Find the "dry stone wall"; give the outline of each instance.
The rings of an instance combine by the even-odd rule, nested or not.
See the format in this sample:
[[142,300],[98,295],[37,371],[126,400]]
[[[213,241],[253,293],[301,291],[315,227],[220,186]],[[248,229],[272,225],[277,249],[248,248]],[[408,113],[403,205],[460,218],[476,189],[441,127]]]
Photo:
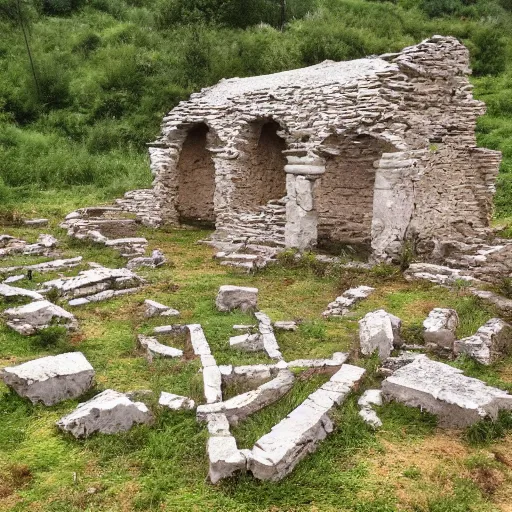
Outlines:
[[[420,252],[427,256],[439,239],[450,237],[457,239],[482,238],[488,231],[488,224],[500,156],[497,152],[476,148],[475,128],[477,118],[484,113],[484,104],[472,98],[472,87],[468,80],[469,51],[453,37],[435,36],[399,53],[346,62],[326,61],[315,66],[265,76],[224,80],[182,102],[164,118],[161,137],[150,147],[151,167],[154,174],[155,217],[162,223],[179,224],[180,155],[187,135],[194,126],[205,124],[209,129],[205,147],[215,168],[215,187],[213,202],[217,241],[271,244],[307,248],[326,238],[342,241],[370,241],[374,258],[380,260],[396,259],[405,240],[414,240]],[[280,125],[277,132],[258,134],[258,130],[268,120]],[[347,141],[356,141],[359,135],[365,142],[359,151],[346,148]],[[200,205],[211,213],[211,202]],[[285,174],[286,194],[282,194]]]

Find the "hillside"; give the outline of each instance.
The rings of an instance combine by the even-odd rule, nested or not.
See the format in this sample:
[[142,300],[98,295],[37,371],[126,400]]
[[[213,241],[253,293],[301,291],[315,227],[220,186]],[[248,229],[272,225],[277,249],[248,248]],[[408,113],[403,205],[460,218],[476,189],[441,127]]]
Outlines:
[[[437,32],[460,38],[471,50],[476,96],[488,104],[488,114],[479,121],[479,144],[503,151],[504,157],[496,201],[496,218],[501,219],[512,216],[512,28],[510,0],[400,0],[393,2],[358,0],[288,0],[285,26],[281,29],[279,1],[255,0],[249,10],[241,0],[47,0],[35,1],[1,0],[0,7],[0,128],[0,197],[4,209],[25,209],[30,202],[42,200],[41,192],[58,189],[75,203],[77,198],[92,193],[98,200],[109,199],[129,189],[150,184],[145,145],[157,136],[162,115],[192,92],[226,77],[264,74],[311,65],[327,59],[342,60],[399,50]],[[31,68],[23,33],[27,38],[33,64]],[[83,187],[75,194],[70,187]]]

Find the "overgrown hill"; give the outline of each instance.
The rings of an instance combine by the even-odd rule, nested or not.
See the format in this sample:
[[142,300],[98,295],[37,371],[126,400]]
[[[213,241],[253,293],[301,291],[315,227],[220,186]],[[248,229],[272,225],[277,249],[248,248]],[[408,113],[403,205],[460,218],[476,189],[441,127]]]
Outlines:
[[0,0],[0,203],[10,208],[39,198],[40,191],[77,187],[77,195],[93,188],[96,199],[110,198],[134,187],[150,185],[150,177],[145,144],[156,137],[162,115],[193,91],[227,77],[263,74],[315,64],[325,59],[344,60],[397,50],[436,33],[458,36],[471,50],[477,97],[487,102],[488,114],[479,121],[479,144],[503,151],[504,157],[496,201],[498,218],[512,217],[512,0],[397,0],[393,2],[362,0],[287,0],[284,21],[280,0],[57,0]]

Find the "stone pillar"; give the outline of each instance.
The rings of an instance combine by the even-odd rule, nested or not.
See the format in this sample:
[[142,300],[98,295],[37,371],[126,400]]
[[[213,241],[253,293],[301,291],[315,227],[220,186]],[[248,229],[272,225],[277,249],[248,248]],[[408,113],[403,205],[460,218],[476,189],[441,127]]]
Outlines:
[[414,182],[418,180],[419,166],[419,159],[426,151],[420,151],[384,153],[380,160],[376,171],[371,236],[372,256],[377,261],[389,261],[399,256],[410,224],[414,214],[415,202]]
[[305,154],[299,154],[295,151],[289,151],[287,155],[288,164],[284,167],[287,174],[287,195],[288,199],[286,207],[285,243],[287,247],[292,247],[301,250],[313,247],[317,244],[317,229],[318,217],[314,202],[314,192],[315,182],[325,171],[325,163],[323,159]]

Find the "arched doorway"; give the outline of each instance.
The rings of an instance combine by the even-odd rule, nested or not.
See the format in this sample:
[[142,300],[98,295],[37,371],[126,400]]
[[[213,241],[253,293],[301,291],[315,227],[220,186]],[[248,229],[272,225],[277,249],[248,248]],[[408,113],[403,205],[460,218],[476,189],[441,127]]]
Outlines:
[[189,224],[197,224],[207,226],[215,225],[214,197],[215,187],[215,168],[210,153],[206,148],[209,129],[206,124],[201,123],[192,127],[188,132],[181,151],[177,166],[178,176],[178,195],[176,203],[180,223]]
[[240,211],[257,211],[259,207],[264,206],[271,200],[277,200],[286,196],[286,176],[284,170],[287,161],[283,153],[286,148],[286,142],[276,133],[281,129],[278,123],[272,120],[262,120],[250,123],[246,133],[241,135],[247,142],[243,148],[239,175],[234,178],[235,188],[233,199],[233,206]]
[[324,141],[323,145],[326,161],[325,172],[318,180],[315,187],[315,203],[318,216],[318,247],[335,252],[346,249],[366,257],[371,252],[371,229],[372,223],[375,180],[375,162],[379,161],[383,153],[397,151],[391,144],[367,135],[358,136],[331,136]]

